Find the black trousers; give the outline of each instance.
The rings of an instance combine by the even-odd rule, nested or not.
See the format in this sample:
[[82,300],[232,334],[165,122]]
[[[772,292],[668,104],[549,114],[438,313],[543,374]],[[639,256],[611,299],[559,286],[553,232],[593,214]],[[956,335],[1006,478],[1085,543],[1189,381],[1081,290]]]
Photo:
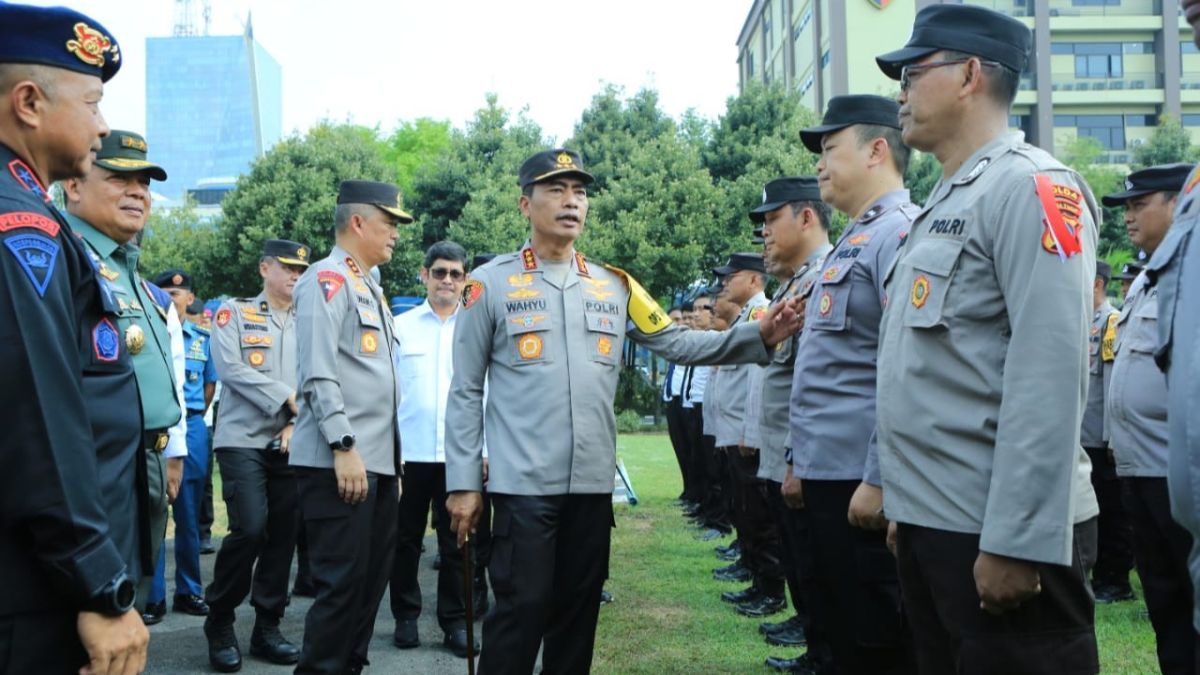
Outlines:
[[761,592],[774,597],[781,597],[784,591],[785,575],[782,559],[782,546],[776,520],[772,517],[768,503],[766,483],[758,478],[759,454],[757,450],[752,454],[744,456],[737,447],[726,448],[735,482],[734,520],[742,550],[742,562],[754,574],[754,584]]
[[482,583],[485,575],[486,568],[491,559],[492,541],[491,531],[492,513],[492,507],[491,498],[485,487],[482,496],[482,512],[476,530],[474,540],[475,566],[474,570],[477,583]]
[[664,405],[669,438],[678,463],[683,486],[681,498],[691,500],[695,498],[690,472],[690,463],[686,424],[680,397],[674,397]]
[[834,672],[844,675],[916,673],[911,637],[904,620],[896,561],[886,546],[886,530],[870,531],[851,526],[847,518],[850,500],[861,481],[802,480],[805,508],[809,514],[810,535],[817,544],[813,549],[815,568],[811,610],[814,621],[823,627],[830,643]]
[[224,500],[227,508],[229,532],[223,539],[216,558],[213,576],[205,595],[215,621],[232,621],[234,611],[248,595],[260,618],[278,623],[288,603],[288,584],[296,535],[298,500],[294,471],[289,467],[287,456],[261,448],[216,448],[216,454],[220,467]]
[[79,672],[81,667],[89,663],[88,655],[81,642],[76,627],[77,611],[59,610],[0,616],[0,673],[7,675],[22,675],[28,673],[63,674],[74,674]]
[[804,627],[807,645],[807,653],[814,663],[821,667],[820,672],[827,673],[832,659],[832,648],[825,628],[817,623],[813,614],[809,609],[813,604],[816,591],[816,562],[814,553],[817,543],[812,539],[809,512],[805,509],[793,509],[787,506],[778,490],[781,484],[773,482],[769,484],[775,487],[774,498],[768,494],[773,513],[779,523],[784,553],[787,581],[792,590],[791,595],[793,606]]
[[456,535],[450,529],[450,519],[446,510],[445,463],[406,462],[398,511],[395,558],[390,579],[391,614],[398,621],[419,618],[422,607],[421,591],[418,578],[422,544],[431,507],[436,514],[435,527],[441,562],[438,573],[437,614],[439,625],[446,631],[465,628],[465,613],[462,554],[457,548]]
[[723,449],[716,448],[714,436],[709,435],[701,435],[700,453],[703,457],[708,490],[701,503],[700,518],[704,525],[726,532],[732,531],[733,523],[732,503],[733,499],[733,477],[727,454]]
[[310,567],[317,595],[305,618],[305,632],[297,674],[318,673],[339,674],[356,666],[368,664],[368,649],[378,608],[391,573],[395,547],[398,493],[398,478],[367,472],[368,498],[360,504],[349,505],[338,496],[336,475],[332,469],[297,468],[296,473],[309,549]]
[[479,669],[480,675],[531,675],[540,644],[542,648],[542,673],[558,675],[585,675],[590,669],[602,588],[607,577],[613,515],[610,495],[519,496],[493,493],[493,549],[489,572],[496,601],[493,609],[484,620],[483,643]]
[[1091,481],[1099,504],[1097,561],[1092,571],[1093,587],[1112,586],[1128,589],[1130,585],[1129,574],[1134,565],[1132,524],[1123,500],[1121,483],[1116,474],[1115,465],[1107,448],[1085,448],[1092,464]]
[[902,524],[898,526],[897,557],[905,610],[912,632],[921,675],[1037,675],[1091,675],[1099,671],[1094,625],[1094,601],[1087,577],[1094,560],[1097,535],[1095,518],[1074,526],[1073,558],[1070,566],[1037,564],[1042,591],[1015,609],[996,616],[981,610],[973,570],[979,551],[979,536]]
[[708,449],[704,442],[703,435],[702,404],[697,404],[691,408],[685,408],[681,406],[681,414],[684,425],[685,440],[688,450],[687,458],[688,464],[688,473],[692,492],[691,499],[703,505],[709,497],[712,487],[710,483],[708,468],[709,462],[706,456]]
[[[203,493],[200,500],[200,504],[198,520],[200,539],[211,539],[211,531],[214,519],[213,498],[214,500],[212,476],[215,462],[209,461],[207,465]],[[214,457],[212,450],[212,435],[210,429],[209,440],[209,458]]]
[[1187,563],[1192,541],[1191,535],[1171,518],[1167,478],[1121,478],[1123,494],[1133,528],[1134,553],[1138,572],[1141,579],[1147,608],[1157,641],[1157,654],[1161,672],[1165,675],[1200,673],[1200,655],[1197,635],[1192,625],[1193,591]]

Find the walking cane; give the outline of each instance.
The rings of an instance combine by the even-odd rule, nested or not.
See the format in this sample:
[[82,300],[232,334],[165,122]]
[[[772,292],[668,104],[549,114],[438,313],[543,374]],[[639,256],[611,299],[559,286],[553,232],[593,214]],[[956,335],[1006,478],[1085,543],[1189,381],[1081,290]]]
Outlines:
[[470,535],[469,531],[465,536],[462,548],[464,560],[463,571],[463,592],[465,601],[466,617],[466,631],[468,675],[475,675],[473,626],[474,620],[473,595],[473,573],[472,569],[473,559]]

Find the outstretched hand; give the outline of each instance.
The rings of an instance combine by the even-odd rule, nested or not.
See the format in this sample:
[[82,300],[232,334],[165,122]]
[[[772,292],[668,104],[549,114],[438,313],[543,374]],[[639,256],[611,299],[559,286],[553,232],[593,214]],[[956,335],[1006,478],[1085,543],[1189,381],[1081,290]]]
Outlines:
[[777,303],[770,307],[766,315],[759,322],[760,334],[764,343],[768,348],[772,348],[794,335],[802,328],[803,310],[803,298],[791,298],[782,302]]

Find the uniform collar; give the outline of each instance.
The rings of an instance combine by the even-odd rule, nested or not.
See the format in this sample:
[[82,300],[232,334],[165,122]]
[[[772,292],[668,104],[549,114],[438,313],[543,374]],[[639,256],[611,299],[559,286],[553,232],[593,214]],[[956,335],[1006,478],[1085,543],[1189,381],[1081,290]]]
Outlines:
[[961,185],[973,182],[989,168],[998,157],[1022,142],[1025,138],[1021,131],[1012,131],[1001,134],[974,152],[959,168],[949,182],[954,185]]
[[[518,260],[525,272],[544,272],[541,261],[532,247],[531,240],[527,240],[518,253]],[[576,277],[591,277],[590,268],[585,256],[577,250],[573,249],[571,255],[571,269],[575,274],[568,276],[564,287],[571,286],[577,283]]]
[[361,264],[354,256],[344,249],[335,244],[330,253],[329,258],[346,267],[359,278],[363,279],[368,286],[373,288],[377,287],[373,278],[370,273],[370,269]]
[[125,246],[136,248],[132,243],[124,245],[119,244],[84,220],[67,212],[65,216],[71,225],[73,230],[81,236],[96,252],[101,259],[109,259],[116,250]]
[[[421,316],[428,315],[442,324],[441,318],[433,309],[427,296],[423,302],[409,311],[414,312]],[[461,306],[461,302],[455,305],[455,311],[445,320],[448,322],[454,320]]]
[[885,213],[895,207],[910,201],[910,195],[908,190],[904,188],[892,191],[886,193],[879,198],[854,221],[854,223],[866,225],[872,223]]

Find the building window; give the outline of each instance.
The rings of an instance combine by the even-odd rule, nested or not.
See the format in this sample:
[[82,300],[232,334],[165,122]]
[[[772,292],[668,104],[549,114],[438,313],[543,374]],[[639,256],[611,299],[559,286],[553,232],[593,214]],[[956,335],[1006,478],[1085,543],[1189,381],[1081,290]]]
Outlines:
[[1076,43],[1074,47],[1075,61],[1075,74],[1077,78],[1118,78],[1123,76],[1122,43]]
[[[1078,136],[1095,138],[1105,150],[1126,150],[1125,125],[1125,117],[1121,115],[1054,115],[1054,123],[1055,127],[1076,127]],[[1143,121],[1149,116],[1129,116]]]
[[1200,51],[1191,39],[1181,39],[1180,46],[1181,54],[1195,54],[1200,53]]
[[793,30],[793,41],[799,40],[800,35],[802,32],[808,25],[811,22],[813,14],[811,7],[806,10]]
[[1200,126],[1200,114],[1183,114],[1181,117],[1181,122],[1183,126]]
[[753,78],[755,74],[754,61],[754,56],[752,51],[748,51],[746,54],[746,62],[747,78]]
[[830,51],[827,49],[822,55],[820,62],[821,67],[823,68],[827,67],[830,61]]
[[815,81],[814,76],[810,74],[801,85],[799,91],[800,96],[803,97],[813,86]]
[[1122,0],[1072,0],[1072,6],[1082,7],[1120,6]]
[[772,31],[771,8],[770,3],[764,4],[762,15],[762,32],[764,37],[766,52],[768,56],[772,54],[774,47],[773,35]]

